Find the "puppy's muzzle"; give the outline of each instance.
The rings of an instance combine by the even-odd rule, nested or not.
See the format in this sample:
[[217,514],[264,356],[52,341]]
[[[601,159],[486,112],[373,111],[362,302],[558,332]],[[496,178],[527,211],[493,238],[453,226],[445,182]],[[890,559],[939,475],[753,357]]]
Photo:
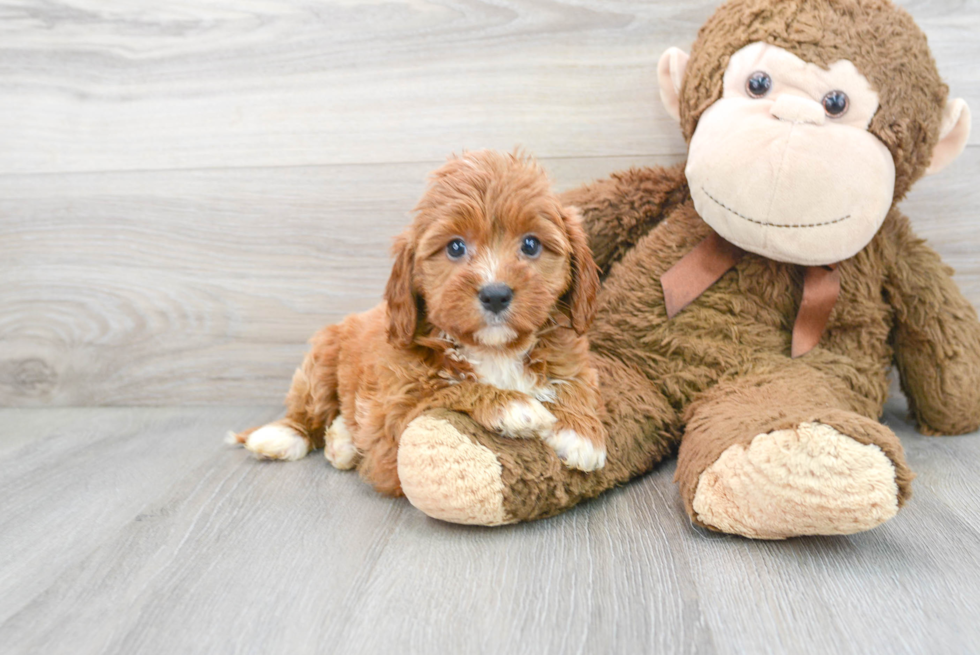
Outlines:
[[492,283],[481,288],[478,297],[484,309],[495,314],[499,314],[507,309],[513,298],[513,290],[505,284],[501,283]]

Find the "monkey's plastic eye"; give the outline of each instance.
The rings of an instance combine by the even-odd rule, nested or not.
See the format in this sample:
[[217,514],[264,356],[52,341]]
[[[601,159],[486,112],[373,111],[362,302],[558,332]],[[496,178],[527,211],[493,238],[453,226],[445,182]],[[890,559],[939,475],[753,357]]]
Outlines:
[[746,89],[749,95],[756,98],[760,98],[764,96],[771,90],[772,84],[772,79],[766,72],[758,71],[752,74],[748,79],[746,85]]
[[832,117],[838,117],[844,114],[847,110],[849,106],[849,101],[847,96],[843,91],[836,90],[830,92],[823,97],[822,104],[827,114]]
[[521,247],[521,252],[525,255],[532,258],[536,257],[541,254],[542,245],[538,238],[532,235],[524,236]]
[[450,241],[446,248],[447,256],[453,260],[459,260],[466,254],[467,250],[466,245],[464,240],[460,238],[455,238]]

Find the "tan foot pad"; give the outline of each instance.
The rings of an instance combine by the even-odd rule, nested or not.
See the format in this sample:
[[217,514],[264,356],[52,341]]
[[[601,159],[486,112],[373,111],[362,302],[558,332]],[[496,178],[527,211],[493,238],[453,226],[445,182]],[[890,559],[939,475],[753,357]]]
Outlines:
[[802,423],[796,429],[782,430],[756,436],[747,448],[739,444],[731,446],[700,476],[692,507],[701,522],[724,532],[762,539],[778,539],[806,535],[852,534],[870,529],[892,518],[898,512],[898,491],[893,463],[877,446],[860,444],[829,426],[818,423]]
[[489,449],[475,443],[445,420],[427,416],[422,416],[412,421],[403,433],[399,443],[398,460],[398,471],[402,489],[409,501],[428,516],[449,522],[478,525],[498,525],[507,523],[503,502],[502,467]]

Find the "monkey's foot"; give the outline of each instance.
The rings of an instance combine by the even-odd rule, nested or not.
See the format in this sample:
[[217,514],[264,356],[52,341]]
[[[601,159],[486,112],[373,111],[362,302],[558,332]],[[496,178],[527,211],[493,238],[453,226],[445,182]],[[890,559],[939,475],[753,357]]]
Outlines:
[[752,538],[777,539],[806,535],[850,534],[870,529],[892,518],[899,509],[899,492],[894,464],[877,445],[860,443],[829,426],[819,423],[801,423],[795,428],[759,434],[747,445],[735,444],[726,449],[717,460],[700,474],[693,502],[695,519],[711,528]]
[[511,522],[504,508],[504,486],[501,475],[502,468],[493,452],[472,440],[448,421],[431,415],[424,415],[412,421],[401,437],[398,453],[398,470],[403,492],[413,505],[431,517],[455,523],[493,526]]

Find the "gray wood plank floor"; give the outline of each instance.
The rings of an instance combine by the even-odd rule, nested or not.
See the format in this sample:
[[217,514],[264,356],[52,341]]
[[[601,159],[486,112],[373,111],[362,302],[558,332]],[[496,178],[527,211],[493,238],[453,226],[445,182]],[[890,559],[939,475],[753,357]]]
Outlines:
[[671,479],[673,463],[552,520],[495,529],[468,528],[431,521],[404,501],[382,498],[351,474],[333,470],[317,452],[299,463],[263,463],[221,443],[223,429],[272,419],[277,408],[105,408],[0,410],[0,645],[4,653],[567,653],[571,652],[746,653],[974,653],[980,636],[980,521],[977,435],[931,439],[915,434],[901,417],[905,407],[896,399],[884,419],[898,431],[917,473],[913,498],[894,520],[868,533],[846,537],[757,542],[700,531],[688,524]]

